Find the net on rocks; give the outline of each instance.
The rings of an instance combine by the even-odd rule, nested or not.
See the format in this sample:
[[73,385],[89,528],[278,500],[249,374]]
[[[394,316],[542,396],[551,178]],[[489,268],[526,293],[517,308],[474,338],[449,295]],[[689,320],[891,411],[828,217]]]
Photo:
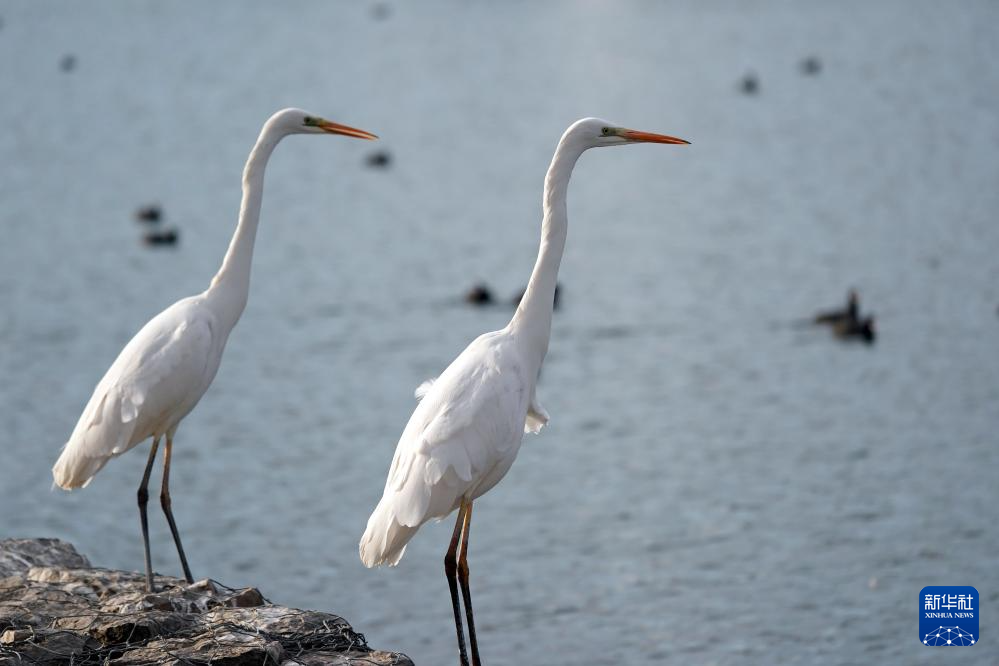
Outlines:
[[162,577],[156,579],[157,592],[146,594],[142,575],[101,569],[65,569],[35,566],[24,575],[0,579],[0,665],[57,664],[108,666],[167,664],[210,664],[221,666],[272,664],[281,666],[331,664],[397,665],[412,664],[404,655],[371,650],[363,635],[353,630],[344,619],[332,614],[294,609],[271,604],[254,588],[232,589],[209,579],[190,585],[177,579]]

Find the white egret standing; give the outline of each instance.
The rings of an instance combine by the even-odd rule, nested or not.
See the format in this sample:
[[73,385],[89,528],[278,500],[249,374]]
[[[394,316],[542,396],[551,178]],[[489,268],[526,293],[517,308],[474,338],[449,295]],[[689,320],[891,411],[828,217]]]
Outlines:
[[283,109],[266,121],[244,168],[242,200],[238,224],[221,267],[205,292],[176,302],[147,323],[124,348],[96,388],[52,471],[55,484],[67,490],[86,486],[111,458],[119,456],[148,438],[153,440],[147,463],[137,494],[145,556],[146,587],[152,592],[153,585],[146,510],[148,482],[161,437],[166,437],[160,498],[188,583],[193,581],[170,506],[169,477],[173,438],[180,421],[193,409],[214,379],[229,335],[247,304],[252,255],[262,199],[265,167],[274,147],[289,134],[336,134],[365,139],[377,138],[368,132],[338,124],[297,109]]
[[600,119],[589,118],[576,121],[562,136],[546,176],[543,200],[542,236],[539,254],[525,293],[510,323],[504,329],[484,334],[472,342],[435,381],[424,383],[415,394],[421,399],[398,443],[381,500],[372,514],[359,544],[360,558],[367,567],[398,564],[408,543],[420,526],[431,519],[441,519],[458,509],[454,531],[445,559],[445,571],[449,583],[462,665],[468,664],[455,578],[460,579],[473,665],[478,666],[479,660],[468,581],[467,550],[473,501],[497,484],[512,466],[525,432],[537,433],[548,421],[548,414],[537,401],[535,387],[549,343],[557,274],[567,234],[566,194],[573,167],[583,152],[589,148],[645,142],[686,145],[683,139],[626,129]]

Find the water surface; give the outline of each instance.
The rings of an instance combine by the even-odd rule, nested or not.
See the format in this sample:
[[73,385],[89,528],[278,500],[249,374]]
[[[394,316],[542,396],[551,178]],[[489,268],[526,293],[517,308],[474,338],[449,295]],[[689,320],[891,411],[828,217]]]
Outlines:
[[[477,334],[505,325],[510,309],[466,310],[459,294],[478,279],[511,296],[526,282],[536,254],[542,178],[558,135],[585,114],[689,138],[690,148],[648,146],[589,152],[580,160],[570,191],[570,235],[560,277],[565,289],[538,395],[553,419],[542,435],[528,438],[510,475],[476,506],[470,559],[481,650],[490,663],[938,664],[941,656],[917,643],[916,594],[926,584],[972,584],[983,594],[985,632],[999,595],[999,535],[986,519],[999,500],[995,479],[999,391],[999,160],[999,5],[988,2],[781,3],[394,3],[383,21],[364,3],[0,2],[0,163],[0,419],[6,456],[0,470],[0,535],[65,537],[100,565],[138,569],[143,558],[134,501],[145,448],[114,461],[81,493],[50,492],[49,469],[98,379],[134,331],[173,300],[206,288],[235,226],[241,166],[264,118],[291,104],[379,133],[395,160],[387,171],[364,168],[371,145],[331,138],[290,137],[270,163],[249,304],[212,388],[179,430],[172,478],[175,511],[195,575],[261,588],[273,601],[343,613],[376,646],[405,651],[422,665],[454,662],[451,610],[441,564],[451,524],[425,526],[396,570],[363,570],[355,550],[421,381],[436,374]],[[878,317],[880,338],[873,348],[835,343],[825,331],[794,326],[795,320],[841,300],[852,285]],[[158,200],[182,236],[176,250],[144,249],[132,210]],[[180,573],[164,521],[153,513],[155,569]],[[989,637],[951,659],[979,665],[997,661]],[[751,70],[761,79],[759,95],[740,95],[737,81]],[[824,65],[818,76],[803,76],[798,64],[814,54]],[[65,54],[77,56],[73,72],[58,67]]]

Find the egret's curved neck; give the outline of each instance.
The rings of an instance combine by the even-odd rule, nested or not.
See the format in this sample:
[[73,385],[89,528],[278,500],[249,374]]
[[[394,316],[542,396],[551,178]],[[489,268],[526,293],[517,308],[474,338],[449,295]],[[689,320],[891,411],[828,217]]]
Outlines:
[[575,164],[586,147],[564,135],[556,150],[546,176],[543,200],[543,215],[541,242],[538,257],[524,295],[509,325],[509,329],[518,336],[523,336],[532,351],[536,352],[539,366],[547,351],[550,335],[557,275],[565,244],[568,224],[566,198],[569,181]]
[[221,297],[222,309],[231,326],[235,326],[247,302],[253,250],[262,200],[264,176],[267,162],[274,148],[284,135],[269,125],[265,125],[245,165],[243,175],[243,193],[238,224],[220,268],[212,280],[209,292]]

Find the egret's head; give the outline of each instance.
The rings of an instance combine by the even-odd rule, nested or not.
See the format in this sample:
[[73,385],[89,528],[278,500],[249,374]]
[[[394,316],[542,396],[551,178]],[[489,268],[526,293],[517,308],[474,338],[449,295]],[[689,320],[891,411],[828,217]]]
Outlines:
[[645,142],[669,144],[689,144],[688,141],[670,136],[639,131],[619,126],[614,123],[598,118],[585,118],[574,123],[567,131],[564,138],[580,141],[586,148],[614,146]]
[[276,128],[288,134],[338,134],[352,137],[372,140],[378,137],[366,131],[330,121],[319,116],[300,109],[289,108],[278,112],[270,119],[269,123]]

